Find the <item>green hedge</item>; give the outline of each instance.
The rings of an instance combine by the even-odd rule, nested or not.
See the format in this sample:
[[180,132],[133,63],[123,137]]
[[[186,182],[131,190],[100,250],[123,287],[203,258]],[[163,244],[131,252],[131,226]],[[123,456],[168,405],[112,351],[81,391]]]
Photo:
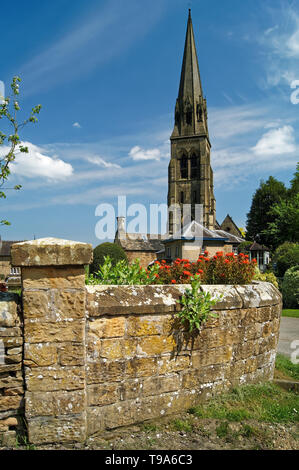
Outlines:
[[113,265],[116,265],[117,262],[123,260],[128,261],[125,252],[121,246],[114,243],[106,242],[97,246],[93,251],[93,262],[91,263],[89,272],[94,273],[98,271],[100,266],[104,265],[104,257],[109,256]]
[[288,308],[298,308],[299,302],[299,264],[287,270],[285,273],[282,285],[282,289],[283,301],[284,306]]

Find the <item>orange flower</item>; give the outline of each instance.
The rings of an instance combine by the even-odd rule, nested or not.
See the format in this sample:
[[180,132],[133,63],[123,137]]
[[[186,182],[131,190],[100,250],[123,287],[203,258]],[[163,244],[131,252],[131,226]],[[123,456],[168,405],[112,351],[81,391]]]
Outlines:
[[153,275],[157,278],[159,278],[159,275],[157,274]]
[[171,282],[172,284],[176,284],[176,280],[172,279]]
[[199,269],[197,273],[199,274],[203,274],[203,270],[201,269]]

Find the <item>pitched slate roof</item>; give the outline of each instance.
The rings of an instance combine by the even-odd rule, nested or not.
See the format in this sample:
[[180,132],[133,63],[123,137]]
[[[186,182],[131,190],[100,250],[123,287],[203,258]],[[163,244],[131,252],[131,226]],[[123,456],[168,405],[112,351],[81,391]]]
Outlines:
[[5,241],[0,240],[0,257],[8,257],[10,256],[11,246],[15,243],[20,243],[20,241]]
[[127,233],[126,238],[122,239],[123,238],[118,238],[118,242],[124,250],[129,251],[142,251],[155,252],[159,251],[163,249],[163,245],[160,239],[162,235],[157,235],[156,238],[152,238],[149,234],[142,234],[144,235],[139,234]]
[[271,250],[267,247],[263,245],[261,245],[256,242],[255,242],[250,246],[249,250],[252,251],[269,251]]
[[245,240],[242,238],[237,236],[223,230],[215,230],[216,233],[223,237],[227,238],[229,242],[233,243],[234,244],[239,244],[243,242]]

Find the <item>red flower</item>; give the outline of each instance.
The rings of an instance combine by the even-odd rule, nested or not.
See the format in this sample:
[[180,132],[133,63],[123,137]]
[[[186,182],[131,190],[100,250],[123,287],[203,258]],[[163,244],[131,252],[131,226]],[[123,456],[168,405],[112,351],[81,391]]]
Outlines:
[[199,274],[203,274],[203,270],[201,269],[199,269],[197,273]]
[[176,280],[174,279],[172,279],[171,282],[172,284],[176,284]]
[[159,278],[159,275],[157,274],[153,275],[157,278]]
[[183,271],[183,274],[186,276],[191,276],[191,273],[188,271]]

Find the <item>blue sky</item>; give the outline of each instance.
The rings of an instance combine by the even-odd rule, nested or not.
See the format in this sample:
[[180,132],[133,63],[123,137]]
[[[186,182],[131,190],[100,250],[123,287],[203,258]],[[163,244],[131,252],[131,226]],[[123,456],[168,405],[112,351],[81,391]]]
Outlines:
[[295,1],[255,0],[244,2],[237,0],[150,0],[53,0],[49,2],[16,0],[1,6],[1,16],[12,20],[2,23],[1,65],[0,78],[7,87],[14,74],[22,78],[20,103],[25,116],[34,104],[43,104],[38,124],[25,127],[20,137],[29,145],[30,154],[17,157],[8,186],[23,184],[20,192],[8,190],[6,201],[1,200],[1,218],[11,220],[11,227],[1,227],[2,239],[29,239],[50,236],[90,242],[95,245],[103,241],[95,237],[95,225],[99,219],[95,214],[96,205],[103,203],[117,204],[117,195],[127,195],[127,203],[165,203],[167,196],[167,174],[175,101],[177,97],[189,5],[191,6],[201,77],[208,106],[209,129],[212,146],[211,160],[214,173],[217,219],[221,223],[228,212],[239,226],[244,227],[252,196],[260,181],[272,175],[288,184],[295,170],[299,146],[299,106],[291,103],[291,83],[299,78],[299,6]]

